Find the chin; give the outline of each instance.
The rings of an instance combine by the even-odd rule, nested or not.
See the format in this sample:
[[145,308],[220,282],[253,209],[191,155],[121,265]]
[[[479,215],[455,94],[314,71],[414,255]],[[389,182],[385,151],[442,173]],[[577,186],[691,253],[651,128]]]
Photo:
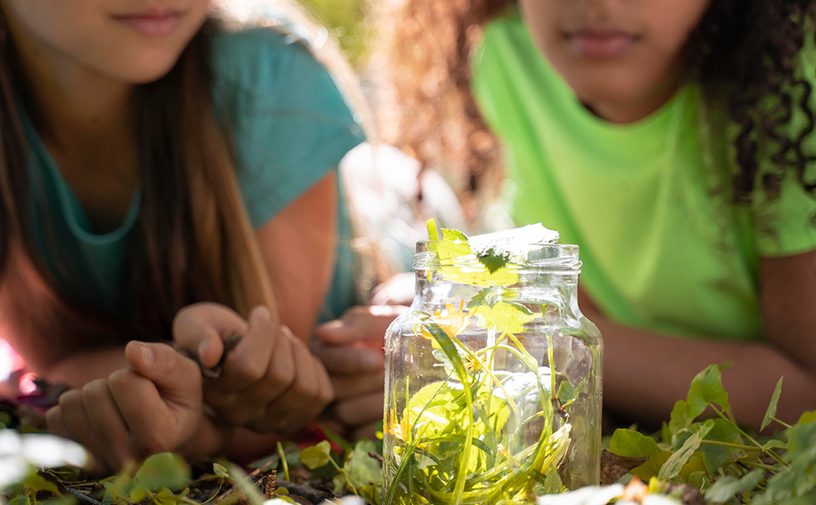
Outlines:
[[582,73],[578,75],[565,75],[564,79],[575,94],[584,102],[589,104],[598,103],[635,103],[641,100],[648,93],[648,89],[641,80],[632,79],[630,75],[617,76],[608,72],[599,73]]
[[140,63],[133,63],[122,69],[116,73],[121,80],[133,84],[147,84],[159,80],[170,72],[177,62],[178,58],[167,61],[143,61]]

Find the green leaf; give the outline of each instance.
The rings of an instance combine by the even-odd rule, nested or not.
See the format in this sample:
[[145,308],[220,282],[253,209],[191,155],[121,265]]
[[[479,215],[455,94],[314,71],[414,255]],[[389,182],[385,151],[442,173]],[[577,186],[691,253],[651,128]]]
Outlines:
[[23,480],[23,487],[35,492],[49,492],[58,495],[62,495],[54,483],[37,473],[31,473]]
[[439,234],[437,225],[435,219],[431,218],[426,221],[426,227],[428,232],[428,236],[430,241],[435,242],[439,240]]
[[724,412],[730,412],[731,408],[729,401],[728,394],[722,384],[721,372],[731,365],[716,364],[708,367],[697,375],[692,381],[688,394],[687,401],[689,413],[693,413],[695,418],[703,413],[709,404],[718,404]]
[[[668,435],[673,435],[685,429],[691,425],[696,417],[690,410],[688,404],[685,400],[678,400],[673,407],[668,425]],[[667,439],[667,442],[672,436],[667,437],[663,436]]]
[[187,503],[184,495],[177,495],[167,488],[163,488],[151,498],[154,505],[179,505]]
[[482,306],[487,306],[491,307],[500,302],[503,301],[504,297],[510,294],[510,290],[495,286],[490,286],[482,289],[474,296],[470,300],[467,305],[467,309],[473,309]]
[[614,454],[625,457],[650,457],[660,452],[660,448],[657,443],[653,438],[631,429],[617,429],[613,434],[609,444],[608,450]]
[[665,480],[670,480],[676,477],[682,471],[684,466],[688,463],[701,444],[704,439],[714,426],[713,421],[706,421],[695,434],[689,437],[680,449],[669,457],[658,473],[659,478]]
[[105,490],[103,498],[103,503],[113,503],[117,504],[122,503],[129,503],[128,490],[132,487],[133,479],[125,473],[111,477],[102,483]]
[[816,410],[812,411],[808,411],[803,413],[798,420],[796,424],[807,424],[816,422]]
[[454,259],[473,254],[473,252],[466,235],[458,230],[448,229],[442,229],[440,234],[434,219],[429,219],[426,223],[429,239],[429,247],[431,251],[435,252],[440,262],[444,265],[449,263]]
[[660,452],[656,453],[649,458],[646,462],[630,471],[631,474],[639,478],[645,482],[649,482],[650,479],[658,475],[659,471],[672,454],[668,451],[660,450]]
[[783,381],[783,377],[780,377],[776,385],[770,400],[769,404],[762,422],[760,427],[760,431],[763,431],[773,420],[776,415],[778,401],[781,393],[781,389]]
[[174,490],[182,490],[191,483],[191,471],[184,459],[173,453],[166,452],[153,455],[147,458],[134,476],[131,492],[148,491],[157,491],[164,487]]
[[308,468],[312,470],[322,467],[329,463],[330,459],[330,451],[331,447],[329,441],[324,440],[315,445],[301,450],[301,462]]
[[556,396],[561,407],[563,409],[569,406],[575,401],[582,390],[585,386],[586,378],[575,388],[570,381],[565,377],[558,385]]
[[770,439],[762,445],[762,450],[767,451],[777,449],[786,449],[787,445],[784,441],[777,439]]
[[217,463],[213,463],[213,471],[215,475],[222,478],[227,479],[229,478],[229,474],[227,469],[223,466]]
[[[705,441],[699,449],[703,454],[703,458],[706,470],[709,475],[715,475],[718,469],[730,461],[738,450],[737,449],[711,444],[706,444]],[[741,435],[738,427],[729,421],[722,419],[715,419],[713,422],[713,427],[704,440],[731,443],[739,443]]]
[[376,454],[376,446],[374,442],[369,440],[357,442],[344,464],[344,468],[347,477],[353,488],[357,490],[362,498],[366,499],[370,503],[374,503],[379,500],[379,496],[382,479],[382,470],[380,462],[370,454]]
[[765,472],[761,469],[757,469],[750,472],[739,479],[729,475],[723,477],[717,480],[705,494],[705,499],[714,503],[725,503],[735,498],[738,494],[748,492],[754,490],[764,477]]
[[478,317],[480,326],[485,328],[494,330],[500,334],[515,334],[523,332],[527,323],[535,319],[535,315],[523,306],[515,303],[499,302],[492,306],[479,306],[472,310],[472,313]]
[[506,251],[497,250],[494,246],[488,249],[479,253],[478,259],[488,270],[492,274],[498,270],[505,267],[508,263],[510,259],[510,254]]

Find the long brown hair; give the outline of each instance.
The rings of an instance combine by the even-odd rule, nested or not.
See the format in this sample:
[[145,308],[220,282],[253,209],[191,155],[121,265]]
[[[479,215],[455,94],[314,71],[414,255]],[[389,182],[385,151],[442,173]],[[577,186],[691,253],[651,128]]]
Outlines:
[[[211,80],[209,64],[209,38],[215,22],[210,20],[195,36],[171,71],[158,81],[137,87],[137,125],[135,134],[138,142],[141,191],[141,208],[130,253],[130,288],[136,295],[125,319],[83,305],[61,293],[60,301],[74,317],[94,319],[118,337],[158,339],[168,337],[172,318],[179,309],[193,302],[207,300],[223,303],[246,315],[254,305],[267,305],[274,313],[275,305],[270,282],[238,189],[229,132],[216,118],[211,100]],[[28,184],[25,167],[27,146],[17,105],[20,101],[22,81],[15,79],[15,54],[12,41],[0,26],[0,191],[0,279],[7,279],[11,251],[20,249],[33,261],[39,272],[58,294],[61,290],[35,253],[28,222]]]
[[[713,0],[709,9],[689,41],[687,53],[688,75],[701,83],[709,103],[722,109],[739,130],[733,141],[737,168],[733,181],[734,201],[749,204],[760,188],[769,199],[778,196],[782,178],[789,174],[810,194],[816,197],[816,180],[808,180],[806,168],[816,157],[804,147],[813,132],[812,85],[799,74],[802,64],[801,52],[816,23],[816,0]],[[516,0],[387,0],[387,12],[381,17],[390,24],[384,28],[386,61],[397,116],[388,119],[394,127],[385,132],[386,139],[403,147],[427,164],[438,164],[459,172],[460,190],[473,190],[485,186],[483,178],[488,175],[500,176],[497,143],[483,122],[470,90],[470,59],[486,24],[517,4]],[[797,131],[791,131],[791,119],[797,113],[805,119]],[[767,159],[771,164],[767,171],[760,170],[761,161]]]

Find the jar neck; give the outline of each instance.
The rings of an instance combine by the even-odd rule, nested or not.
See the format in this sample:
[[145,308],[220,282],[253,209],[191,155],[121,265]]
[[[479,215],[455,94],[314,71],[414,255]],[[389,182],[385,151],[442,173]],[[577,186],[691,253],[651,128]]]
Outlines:
[[564,312],[578,313],[578,283],[579,271],[562,271],[530,270],[519,273],[518,282],[508,287],[493,287],[487,288],[449,281],[436,269],[416,270],[416,286],[414,304],[415,309],[430,312],[450,304],[457,306],[467,306],[476,296],[487,295],[493,303],[501,301],[523,304],[535,312],[545,306]]

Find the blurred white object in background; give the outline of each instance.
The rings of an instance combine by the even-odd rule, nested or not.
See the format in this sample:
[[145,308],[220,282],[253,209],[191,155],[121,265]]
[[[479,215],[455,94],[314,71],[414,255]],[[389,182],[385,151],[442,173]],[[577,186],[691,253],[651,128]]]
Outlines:
[[380,260],[385,265],[378,265],[378,269],[386,268],[392,273],[410,271],[416,242],[427,238],[425,221],[432,216],[441,226],[465,230],[466,224],[462,208],[453,190],[438,172],[427,169],[420,173],[420,163],[391,145],[364,143],[349,152],[339,166],[345,191],[348,196],[351,209],[353,227],[358,240],[374,244],[382,256]]
[[76,443],[52,435],[42,434],[21,434],[12,430],[0,430],[0,491],[20,481],[34,468],[51,468],[69,465],[87,468],[91,460],[90,456],[83,447]]

